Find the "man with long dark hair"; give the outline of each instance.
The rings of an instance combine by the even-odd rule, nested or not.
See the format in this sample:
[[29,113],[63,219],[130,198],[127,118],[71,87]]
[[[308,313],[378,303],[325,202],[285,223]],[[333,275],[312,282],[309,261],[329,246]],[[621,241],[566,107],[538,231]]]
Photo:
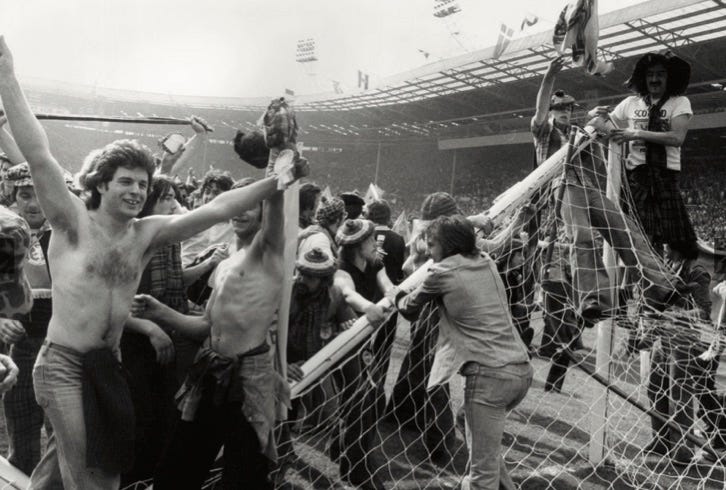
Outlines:
[[[628,142],[629,153],[626,163],[626,174],[634,208],[633,213],[639,220],[646,234],[658,251],[667,243],[696,240],[696,235],[688,215],[679,187],[681,164],[681,147],[684,142],[693,113],[688,98],[683,95],[688,86],[690,75],[690,64],[671,54],[648,53],[639,59],[626,85],[636,93],[620,102],[610,115],[619,128],[612,131],[611,135],[615,140]],[[601,106],[591,111],[591,115],[606,115],[609,107]]]

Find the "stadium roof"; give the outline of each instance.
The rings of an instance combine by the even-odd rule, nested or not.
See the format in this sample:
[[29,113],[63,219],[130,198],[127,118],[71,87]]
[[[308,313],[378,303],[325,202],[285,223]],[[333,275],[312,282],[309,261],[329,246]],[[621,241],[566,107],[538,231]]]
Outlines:
[[[393,139],[443,137],[448,134],[495,134],[520,129],[532,113],[541,75],[555,54],[550,31],[512,40],[498,59],[494,59],[495,46],[429,64],[383,80],[377,87],[354,94],[324,94],[297,96],[295,103],[307,138],[326,139]],[[571,92],[584,104],[603,103],[623,97],[626,91],[622,84],[629,74],[636,57],[645,52],[671,49],[692,64],[692,72],[689,96],[695,104],[712,105],[712,99],[723,105],[726,94],[722,90],[726,82],[726,0],[652,0],[600,16],[599,54],[601,58],[614,63],[615,71],[606,77],[590,77],[581,69],[564,70],[558,77],[557,86]],[[101,99],[200,108],[240,111],[231,125],[251,124],[270,100],[266,98],[253,99],[175,96],[104,89],[96,87],[72,87],[61,84],[45,84],[45,89]]]
[[[555,54],[551,32],[543,32],[512,41],[498,59],[494,59],[495,51],[494,46],[443,61],[432,63],[385,80],[377,88],[349,96],[333,95],[310,100],[298,98],[297,107],[302,110],[341,110],[374,107],[419,101],[465,91],[489,87],[540,76]],[[721,0],[654,0],[600,16],[599,54],[605,60],[614,61],[650,51],[668,48],[675,48],[723,36],[726,29],[726,4]]]

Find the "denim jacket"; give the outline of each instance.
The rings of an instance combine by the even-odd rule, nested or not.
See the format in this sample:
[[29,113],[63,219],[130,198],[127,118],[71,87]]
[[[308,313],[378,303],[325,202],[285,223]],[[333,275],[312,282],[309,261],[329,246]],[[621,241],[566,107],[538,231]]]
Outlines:
[[481,255],[464,256],[460,254],[449,257],[430,267],[430,274],[419,287],[396,302],[399,310],[407,319],[413,318],[425,303],[434,298],[440,307],[441,320],[437,351],[429,381],[429,387],[447,382],[466,362],[473,361],[484,367],[497,368],[511,364],[522,364],[530,362],[527,350],[517,333],[510,315],[504,284],[499,276],[494,260],[483,252]]

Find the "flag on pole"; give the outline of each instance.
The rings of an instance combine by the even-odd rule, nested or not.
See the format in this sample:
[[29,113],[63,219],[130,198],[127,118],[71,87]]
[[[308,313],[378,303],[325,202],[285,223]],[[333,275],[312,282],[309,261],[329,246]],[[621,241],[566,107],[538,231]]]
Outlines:
[[513,36],[514,30],[502,23],[500,26],[500,31],[498,40],[495,49],[493,57],[495,59],[499,59],[504,52],[508,46]]
[[337,94],[342,94],[343,92],[342,87],[341,89],[340,81],[334,80],[332,80],[333,88],[334,92]]
[[404,240],[404,243],[408,243],[411,235],[409,227],[408,220],[405,210],[401,212],[401,213],[395,221],[392,227],[392,230],[402,236]]
[[367,91],[369,84],[369,75],[365,73],[364,73],[360,70],[358,70],[358,88],[362,88]]
[[370,183],[365,195],[364,200],[366,204],[370,203],[370,202],[382,199],[385,192],[373,183]]
[[333,199],[333,195],[331,190],[329,186],[326,186],[322,192],[321,193],[321,201],[323,197],[324,198],[328,201],[332,200]]
[[598,7],[597,0],[578,0],[567,5],[561,12],[553,34],[553,43],[556,50],[560,55],[565,54],[569,48],[572,52],[572,59],[576,65],[584,67],[592,75],[605,75],[614,69],[613,63],[597,60],[597,49],[599,38]]
[[285,95],[290,96],[294,96],[295,94],[294,90],[285,88]]

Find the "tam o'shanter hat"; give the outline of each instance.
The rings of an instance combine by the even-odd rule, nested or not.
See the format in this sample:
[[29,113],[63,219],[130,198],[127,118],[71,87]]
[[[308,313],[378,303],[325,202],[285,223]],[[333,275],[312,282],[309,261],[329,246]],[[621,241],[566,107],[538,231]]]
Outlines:
[[449,216],[457,214],[460,214],[457,203],[451,195],[445,192],[436,192],[428,195],[424,200],[421,207],[421,216],[423,220],[432,220],[442,216]]
[[345,213],[345,205],[342,199],[338,198],[326,199],[328,198],[323,197],[316,213],[316,219],[320,224],[324,226],[332,223],[336,223]]
[[337,232],[336,237],[337,244],[342,246],[351,245],[355,245],[362,242],[374,232],[375,226],[373,222],[363,219],[347,219]]
[[573,107],[577,105],[575,98],[561,90],[557,90],[552,94],[550,102],[550,110],[560,110],[565,109],[569,107]]
[[33,186],[33,182],[27,162],[24,162],[13,166],[8,169],[5,175],[5,179],[10,182],[16,187]]
[[327,253],[319,247],[315,247],[305,252],[301,253],[296,263],[297,268],[300,273],[310,276],[321,277],[326,277],[334,274],[337,269],[334,259]]

